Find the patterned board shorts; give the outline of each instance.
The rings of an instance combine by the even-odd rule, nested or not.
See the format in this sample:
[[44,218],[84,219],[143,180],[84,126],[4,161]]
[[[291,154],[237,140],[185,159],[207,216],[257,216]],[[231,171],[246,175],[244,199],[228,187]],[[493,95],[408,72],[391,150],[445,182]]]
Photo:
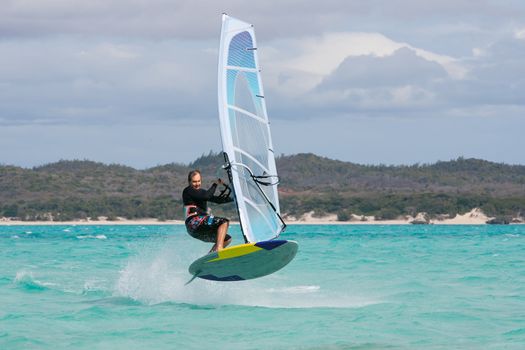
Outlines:
[[[217,233],[218,227],[224,223],[230,222],[225,218],[220,217],[216,217],[212,215],[196,215],[190,217],[186,219],[185,223],[188,233],[193,237],[202,241],[207,242],[215,243],[217,239]],[[227,233],[225,240],[226,241],[232,238]]]

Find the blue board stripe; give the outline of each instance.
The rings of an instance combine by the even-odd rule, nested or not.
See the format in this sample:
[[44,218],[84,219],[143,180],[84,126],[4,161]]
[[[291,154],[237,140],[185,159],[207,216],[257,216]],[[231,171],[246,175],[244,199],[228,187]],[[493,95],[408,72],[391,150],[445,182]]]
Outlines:
[[206,275],[197,276],[200,278],[209,280],[220,281],[238,281],[243,280],[245,279],[237,275],[233,275],[224,277],[218,277],[214,275],[210,274]]
[[289,241],[283,240],[274,240],[270,241],[264,241],[258,242],[254,245],[256,246],[266,250],[273,250],[273,249],[282,245],[288,242]]

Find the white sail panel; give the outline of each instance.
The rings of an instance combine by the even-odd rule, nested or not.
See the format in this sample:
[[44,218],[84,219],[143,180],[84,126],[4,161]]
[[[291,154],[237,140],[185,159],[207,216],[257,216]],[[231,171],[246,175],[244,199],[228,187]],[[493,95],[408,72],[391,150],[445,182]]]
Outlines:
[[[253,26],[245,22],[223,15],[219,60],[218,81],[219,113],[223,150],[227,155],[231,165],[230,172],[243,233],[248,242],[255,242],[272,239],[278,236],[285,226],[279,215],[279,205],[277,187],[277,175],[269,125],[259,67]],[[270,185],[260,185],[253,176],[271,176],[275,177],[260,178],[260,182],[270,183]]]

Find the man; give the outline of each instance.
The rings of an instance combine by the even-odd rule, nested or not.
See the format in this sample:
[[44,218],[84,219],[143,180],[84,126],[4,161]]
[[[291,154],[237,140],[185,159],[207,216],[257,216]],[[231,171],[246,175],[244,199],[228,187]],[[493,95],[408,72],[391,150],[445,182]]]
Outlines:
[[210,251],[220,251],[231,243],[231,236],[227,234],[230,221],[226,218],[210,215],[207,204],[208,201],[221,204],[233,201],[229,196],[221,195],[215,196],[216,189],[218,184],[224,184],[221,179],[213,183],[211,187],[207,190],[201,188],[201,174],[199,170],[193,170],[188,175],[188,185],[183,191],[182,198],[185,211],[185,223],[188,233],[195,238],[207,242],[216,242]]

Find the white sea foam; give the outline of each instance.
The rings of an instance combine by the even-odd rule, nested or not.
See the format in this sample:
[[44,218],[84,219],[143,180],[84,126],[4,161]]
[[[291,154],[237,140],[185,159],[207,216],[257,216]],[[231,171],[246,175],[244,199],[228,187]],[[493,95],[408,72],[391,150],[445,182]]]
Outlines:
[[317,285],[306,285],[296,284],[277,274],[254,280],[233,282],[217,282],[197,279],[188,285],[184,285],[191,277],[187,271],[189,263],[199,257],[187,252],[203,250],[201,242],[192,243],[182,242],[182,247],[195,246],[196,249],[183,250],[176,244],[181,242],[168,241],[163,243],[159,242],[146,247],[135,256],[129,260],[121,272],[115,287],[115,296],[121,296],[128,297],[146,304],[155,304],[167,302],[172,302],[199,305],[233,305],[278,308],[318,308],[322,307],[337,308],[353,308],[380,303],[378,301],[351,295],[345,290],[337,291]]
[[507,237],[515,238],[520,237],[520,234],[514,234],[508,233],[510,234],[505,234],[506,238]]
[[273,288],[267,289],[268,292],[273,293],[286,293],[297,294],[314,293],[319,291],[320,290],[320,286],[315,285],[309,286],[300,285],[298,286],[287,287],[279,288]]
[[17,271],[16,274],[14,281],[16,283],[23,282],[21,281],[33,280],[33,276],[32,272],[24,270],[20,270],[22,271]]
[[48,282],[42,281],[35,279],[32,272],[30,271],[24,270],[20,270],[22,271],[17,271],[15,277],[14,281],[16,284],[20,284],[29,286],[44,287],[50,287],[55,286],[58,284],[52,282]]
[[79,239],[98,239],[103,240],[107,239],[107,236],[103,235],[104,234],[100,234],[96,235],[77,235],[76,238]]

